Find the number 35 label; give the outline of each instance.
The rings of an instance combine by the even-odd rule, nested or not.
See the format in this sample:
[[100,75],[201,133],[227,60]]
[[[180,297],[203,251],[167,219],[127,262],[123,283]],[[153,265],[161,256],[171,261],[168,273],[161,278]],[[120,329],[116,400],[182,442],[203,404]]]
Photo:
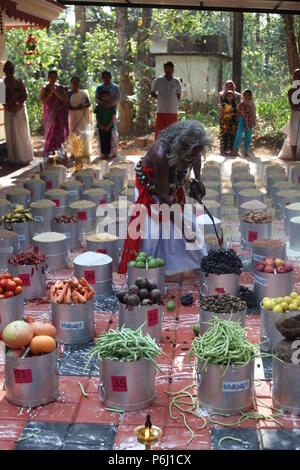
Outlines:
[[111,377],[112,381],[112,391],[115,392],[126,392],[128,391],[127,384],[127,377],[125,376],[113,376]]

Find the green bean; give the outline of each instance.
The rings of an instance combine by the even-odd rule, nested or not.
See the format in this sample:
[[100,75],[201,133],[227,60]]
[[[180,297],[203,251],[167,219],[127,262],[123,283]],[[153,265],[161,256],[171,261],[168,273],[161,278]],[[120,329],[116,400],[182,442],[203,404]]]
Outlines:
[[193,431],[189,426],[186,421],[186,418],[184,413],[180,413],[183,417],[184,423],[187,429],[190,431],[191,435],[190,439],[188,440],[186,445],[188,446],[192,440],[193,440],[195,436]]
[[78,384],[81,390],[82,394],[84,397],[88,397],[88,395],[85,391],[83,387],[83,386],[80,381],[77,381]]
[[120,413],[120,414],[124,413],[124,409],[118,408],[108,407],[103,409],[107,410],[105,411],[110,411]]
[[41,430],[38,431],[29,435],[25,435],[25,436],[19,438],[18,441],[14,441],[17,442],[21,442],[31,438],[34,437],[38,436],[41,432]]
[[232,436],[225,436],[219,440],[218,444],[219,448],[224,440],[229,440],[227,439],[232,440],[238,442],[243,443],[243,440],[238,438],[236,438]]

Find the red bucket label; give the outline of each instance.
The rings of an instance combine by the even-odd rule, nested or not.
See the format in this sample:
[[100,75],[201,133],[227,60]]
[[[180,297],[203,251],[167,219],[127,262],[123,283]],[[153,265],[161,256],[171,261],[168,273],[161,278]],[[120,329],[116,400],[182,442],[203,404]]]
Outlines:
[[47,180],[49,181],[46,181],[46,189],[53,189],[53,182],[51,180]]
[[31,199],[33,196],[33,190],[31,188],[30,191]]
[[298,183],[300,183],[300,176],[298,176]]
[[14,373],[15,383],[32,383],[32,373],[31,369],[14,369]]
[[226,292],[224,288],[220,287],[216,287],[215,289],[215,293],[217,293],[222,294]]
[[78,212],[77,215],[79,220],[86,221],[87,219],[87,212],[83,211],[85,212]]
[[102,205],[104,205],[106,202],[105,198],[103,198],[99,200],[99,204]]
[[107,254],[107,249],[103,248],[104,249],[97,249],[97,253],[106,254]]
[[253,242],[257,240],[258,234],[257,232],[253,231],[249,231],[248,234],[248,242]]
[[97,173],[95,171],[93,174],[93,177],[96,181],[97,177]]
[[84,272],[84,277],[87,281],[87,282],[91,284],[95,284],[95,271],[93,270],[87,270],[85,271]]
[[25,273],[23,274],[19,274],[19,278],[23,281],[23,286],[25,287],[29,287],[31,284],[30,276],[29,273]]
[[128,391],[127,382],[127,377],[125,376],[113,376],[111,377],[112,381],[112,391],[115,392],[126,392]]
[[39,247],[38,246],[34,246],[33,249],[35,254],[38,254],[39,252]]
[[159,322],[159,311],[157,307],[156,309],[148,310],[147,314],[148,326],[148,327],[152,327],[157,325]]
[[53,199],[53,201],[56,205],[56,207],[60,207],[60,200],[58,199]]

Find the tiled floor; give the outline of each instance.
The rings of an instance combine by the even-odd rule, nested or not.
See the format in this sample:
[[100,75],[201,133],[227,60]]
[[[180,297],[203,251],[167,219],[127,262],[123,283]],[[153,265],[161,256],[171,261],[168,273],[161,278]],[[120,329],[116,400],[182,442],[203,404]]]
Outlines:
[[[239,417],[214,416],[216,422],[208,424],[204,429],[197,429],[202,426],[202,420],[193,415],[187,417],[187,423],[193,430],[195,437],[187,447],[187,443],[191,435],[184,423],[182,416],[174,412],[176,419],[172,420],[169,413],[170,397],[166,392],[174,393],[195,382],[195,372],[193,366],[188,364],[187,355],[194,336],[191,328],[198,321],[199,305],[199,272],[190,272],[167,279],[166,299],[176,299],[178,308],[172,313],[165,311],[161,346],[164,353],[157,361],[164,372],[156,374],[156,399],[147,409],[140,411],[120,413],[105,410],[105,406],[101,402],[97,394],[99,380],[97,366],[92,364],[85,368],[87,360],[85,356],[91,345],[80,346],[65,346],[59,348],[59,397],[56,402],[33,409],[27,409],[11,405],[6,399],[4,390],[0,392],[0,449],[93,449],[142,449],[143,445],[138,443],[134,435],[134,428],[145,422],[146,415],[150,413],[152,423],[162,428],[162,438],[152,449],[196,449],[200,450],[215,449],[300,449],[300,418],[287,416],[278,419],[282,424],[263,419],[248,419],[239,426],[235,425]],[[241,274],[241,284],[252,285],[252,277],[249,271],[249,252],[242,252],[239,248],[238,224],[237,213],[232,204],[229,181],[230,161],[223,164],[223,193],[222,216],[224,232],[230,246],[233,246],[242,257],[246,271]],[[259,371],[261,379],[256,379],[254,410],[268,416],[271,414],[271,391],[272,365],[270,360],[263,360],[264,375]],[[108,298],[95,298],[95,318],[97,335],[117,325],[118,318],[116,297],[112,296]],[[45,302],[28,302],[26,306],[26,315],[31,319],[42,318],[49,319],[49,304]],[[260,318],[257,309],[247,315],[247,326],[248,338],[255,343],[260,340]],[[194,304],[190,307],[180,306],[181,295],[187,292],[193,292]],[[279,238],[286,240],[282,221],[275,221],[273,227],[273,232]],[[3,353],[0,353],[0,383],[1,391],[4,378],[4,366]],[[295,283],[300,281],[300,259],[295,259]],[[119,289],[125,282],[125,278],[114,273],[114,283]],[[82,396],[79,384],[79,380],[89,397]],[[58,279],[62,273],[55,273],[50,279]],[[252,162],[251,169],[255,171],[256,167]],[[263,186],[262,180],[258,180],[258,185]]]

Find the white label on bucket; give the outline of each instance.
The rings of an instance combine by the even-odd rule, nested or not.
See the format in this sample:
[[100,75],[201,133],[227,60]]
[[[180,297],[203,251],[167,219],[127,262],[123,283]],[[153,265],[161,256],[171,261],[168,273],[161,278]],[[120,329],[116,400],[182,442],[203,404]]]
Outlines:
[[41,216],[37,215],[34,216],[34,221],[37,222],[43,222],[44,220],[45,219]]
[[68,232],[63,234],[69,239],[71,238],[71,233]]
[[78,192],[77,190],[72,190],[68,191],[69,196],[77,196]]
[[244,391],[249,389],[249,379],[245,379],[247,380],[236,382],[223,382],[222,389],[223,392],[237,392]]
[[18,240],[21,241],[25,241],[25,234],[19,234],[18,236]]
[[61,329],[76,330],[80,330],[84,328],[84,321],[71,322],[61,321],[60,323],[60,327]]
[[268,280],[257,275],[254,275],[254,282],[263,286],[268,286]]
[[253,254],[253,257],[254,261],[258,261],[263,262],[265,258],[264,256],[256,254]]

